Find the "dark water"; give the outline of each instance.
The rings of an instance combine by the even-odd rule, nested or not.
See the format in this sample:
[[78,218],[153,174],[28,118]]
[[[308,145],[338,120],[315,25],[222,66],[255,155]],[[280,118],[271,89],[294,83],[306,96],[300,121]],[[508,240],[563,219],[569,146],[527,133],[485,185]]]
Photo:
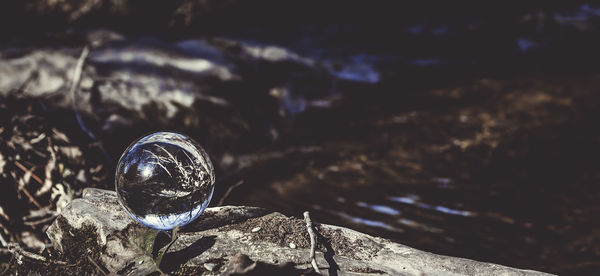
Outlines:
[[[406,24],[395,33],[397,41],[372,35],[379,44],[367,39],[364,46],[377,55],[356,55],[350,58],[374,68],[392,68],[396,75],[372,74],[368,66],[346,72],[340,77],[363,83],[379,83],[373,87],[347,86],[342,106],[326,110],[309,110],[294,118],[293,131],[275,145],[257,154],[262,163],[236,176],[245,182],[233,192],[227,202],[262,206],[299,216],[302,210],[310,210],[317,221],[345,226],[432,252],[569,275],[573,274],[590,275],[600,271],[600,224],[597,219],[600,212],[599,170],[600,130],[598,123],[598,55],[591,37],[596,35],[599,10],[585,3],[554,13],[532,11],[520,13],[517,20],[479,21],[475,18],[436,20]],[[341,46],[352,36],[352,27],[344,37],[344,26],[338,26],[335,33],[344,38],[307,40],[304,44],[284,41],[299,51],[311,55],[348,59],[354,49]],[[485,25],[484,32],[473,31],[479,24]]]
[[600,246],[598,215],[600,211],[599,170],[600,130],[595,122],[598,117],[596,105],[600,83],[598,76],[568,76],[549,79],[501,80],[483,80],[456,87],[419,92],[419,96],[403,98],[405,108],[367,107],[356,114],[316,122],[313,118],[298,122],[296,135],[291,138],[294,150],[282,155],[265,154],[263,163],[240,176],[245,182],[234,191],[226,202],[264,206],[298,216],[302,210],[310,210],[317,221],[345,226],[433,252],[564,274],[587,274],[600,269],[597,262]]

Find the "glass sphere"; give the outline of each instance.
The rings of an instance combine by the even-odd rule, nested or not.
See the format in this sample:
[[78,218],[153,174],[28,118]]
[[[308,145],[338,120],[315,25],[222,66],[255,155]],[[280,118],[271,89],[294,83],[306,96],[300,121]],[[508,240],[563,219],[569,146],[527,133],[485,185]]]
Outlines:
[[181,134],[169,132],[157,132],[141,138],[130,145],[121,156],[116,169],[115,184],[119,202],[129,215],[139,222],[151,228],[162,230],[170,230],[178,225],[183,226],[193,221],[203,212],[209,203],[213,194],[215,179],[213,166],[207,154],[200,145],[187,136]]

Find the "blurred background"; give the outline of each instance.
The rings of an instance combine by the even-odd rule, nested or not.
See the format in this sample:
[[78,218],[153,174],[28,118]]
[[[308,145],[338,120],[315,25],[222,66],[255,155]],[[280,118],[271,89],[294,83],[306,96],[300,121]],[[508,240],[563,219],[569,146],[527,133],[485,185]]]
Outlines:
[[[217,171],[217,185],[211,205],[252,205],[296,216],[308,209],[315,221],[344,226],[430,252],[567,275],[589,275],[600,270],[600,69],[600,5],[589,1],[567,1],[559,5],[544,1],[461,2],[423,1],[418,4],[400,4],[396,1],[338,0],[324,1],[218,0],[2,0],[0,4],[0,243],[18,242],[32,250],[42,250],[49,241],[43,233],[63,207],[86,187],[114,189],[114,167],[124,149],[137,138],[153,131],[169,130],[189,134],[207,149]],[[11,255],[0,249],[1,267],[5,267]]]

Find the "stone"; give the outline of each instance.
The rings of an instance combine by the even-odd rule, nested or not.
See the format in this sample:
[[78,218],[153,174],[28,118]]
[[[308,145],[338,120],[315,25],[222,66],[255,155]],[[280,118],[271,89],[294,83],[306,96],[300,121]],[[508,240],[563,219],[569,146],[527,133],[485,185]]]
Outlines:
[[[248,91],[256,91],[256,105],[264,106],[273,100],[261,101],[261,96],[269,93],[269,89],[250,89],[255,75],[271,75],[275,72],[282,75],[265,84],[267,88],[280,89],[282,83],[287,83],[283,89],[287,91],[278,97],[280,109],[285,109],[292,113],[304,110],[306,103],[316,102],[319,106],[328,101],[331,81],[337,77],[323,62],[299,55],[292,50],[267,44],[248,43],[236,40],[220,38],[185,40],[173,42],[163,41],[148,43],[124,36],[114,32],[101,30],[79,34],[80,38],[93,45],[85,61],[78,90],[75,95],[70,94],[71,80],[81,51],[81,47],[73,47],[67,40],[62,47],[17,46],[7,45],[6,49],[0,49],[0,96],[14,95],[45,99],[51,106],[72,109],[75,103],[78,112],[99,124],[104,130],[133,124],[132,120],[155,122],[159,117],[166,124],[182,115],[189,115],[198,105],[209,106],[220,113],[202,115],[221,116],[223,112],[232,115],[247,104],[255,104],[246,100]],[[316,98],[304,88],[309,83],[315,83],[308,90],[322,91],[321,95]],[[227,126],[238,131],[243,125]],[[157,114],[150,116],[147,109],[151,109]]]
[[[14,97],[40,100],[52,110],[75,111],[79,125],[90,136],[101,138],[108,152],[123,150],[114,146],[121,144],[113,138],[132,140],[154,129],[169,129],[182,131],[212,148],[223,149],[257,140],[256,147],[278,139],[290,129],[285,125],[307,110],[328,108],[342,99],[341,92],[332,86],[341,81],[324,61],[302,56],[289,49],[266,44],[248,43],[240,40],[219,38],[172,41],[157,40],[155,44],[107,31],[89,31],[75,35],[92,46],[84,64],[78,89],[71,93],[73,73],[82,50],[80,46],[72,46],[71,40],[57,41],[57,45],[46,47],[18,41],[0,49],[0,97]],[[220,160],[222,152],[214,152],[214,160]],[[239,156],[230,156],[229,162],[237,160]]]
[[[95,228],[97,232],[97,241],[98,245],[103,246],[107,244],[107,235],[124,230],[128,225],[132,224],[132,219],[123,211],[117,200],[116,193],[112,191],[97,189],[85,189],[82,195],[82,199],[75,199],[63,209],[59,217],[63,219],[71,228],[80,229],[85,225],[89,225]],[[57,219],[48,229],[46,233],[54,243],[54,248],[61,252],[63,251],[62,245],[61,241],[65,233],[65,228],[60,225]]]
[[[224,206],[208,208],[202,216],[182,230],[178,239],[162,260],[166,267],[174,270],[180,267],[203,267],[207,276],[254,270],[265,266],[271,269],[286,269],[296,271],[310,271],[310,240],[303,220],[258,208],[246,207]],[[317,223],[315,229],[318,237],[316,255],[317,263],[324,275],[366,275],[372,273],[387,275],[550,275],[545,273],[508,267],[500,265],[429,253],[399,244],[386,239],[370,236],[347,228]],[[100,262],[112,272],[126,270],[127,275],[150,271],[146,261],[140,263],[140,259],[149,260],[130,246],[133,235],[140,235],[144,228],[125,214],[118,204],[115,192],[89,188],[84,190],[83,197],[70,203],[48,230],[47,234],[55,248],[62,252],[70,251],[61,243],[65,234],[72,229],[80,229],[86,225],[96,229],[96,241],[103,252]],[[259,226],[261,231],[253,232]]]
[[216,264],[212,263],[206,263],[202,265],[204,266],[203,267],[205,268],[209,271],[214,271],[216,267]]

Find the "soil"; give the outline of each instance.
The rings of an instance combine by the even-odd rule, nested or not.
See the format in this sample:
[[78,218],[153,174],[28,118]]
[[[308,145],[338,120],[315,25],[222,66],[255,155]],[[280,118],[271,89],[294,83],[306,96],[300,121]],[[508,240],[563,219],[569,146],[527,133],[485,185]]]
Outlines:
[[[229,225],[224,227],[225,230],[235,229],[245,233],[249,233],[258,240],[263,241],[270,242],[282,247],[288,247],[290,243],[294,243],[299,248],[310,248],[310,239],[307,231],[306,230],[306,225],[303,220],[299,219],[288,218],[277,213],[274,213],[260,217],[249,219],[241,223]],[[259,231],[253,232],[251,230],[257,227],[261,227]]]
[[[23,258],[23,263],[19,264],[15,261],[11,262],[11,271],[28,275],[96,275],[103,274],[105,271],[99,271],[94,263],[100,264],[99,260],[102,249],[97,243],[97,238],[96,229],[90,225],[85,225],[78,229],[72,228],[68,224],[63,218],[59,218],[58,222],[65,229],[71,229],[65,232],[66,236],[63,239],[63,247],[73,249],[63,253],[58,252],[53,249],[45,250],[41,255],[51,261],[40,262],[27,258]],[[52,261],[59,261],[66,262],[67,265],[54,264]]]
[[[249,219],[243,222],[229,225],[223,227],[224,230],[237,230],[249,234],[258,240],[272,243],[282,247],[288,247],[291,243],[295,244],[297,248],[309,249],[311,245],[309,235],[306,229],[306,225],[303,219],[282,216],[278,213],[272,213],[261,217]],[[372,248],[371,252],[366,252],[374,255],[377,251],[377,247],[372,245],[365,246],[361,240],[355,241],[351,241],[342,234],[340,230],[323,229],[318,225],[314,225],[316,231],[317,241],[317,250],[327,253],[342,255],[358,259],[363,259],[364,255],[360,257],[356,256],[358,247],[362,252],[366,248]],[[258,231],[252,232],[254,228],[261,228]]]

